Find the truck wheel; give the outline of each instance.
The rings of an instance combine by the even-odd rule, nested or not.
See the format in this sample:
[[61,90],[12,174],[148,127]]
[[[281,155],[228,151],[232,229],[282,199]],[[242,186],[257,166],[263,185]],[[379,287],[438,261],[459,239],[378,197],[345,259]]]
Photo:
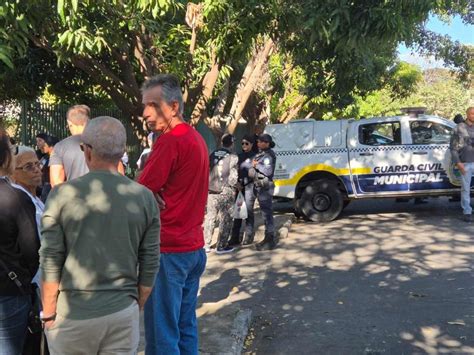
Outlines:
[[304,215],[301,209],[301,199],[295,199],[294,204],[294,214],[296,218],[300,218],[304,217]]
[[328,180],[318,180],[307,186],[303,192],[300,201],[301,210],[305,217],[307,219],[314,222],[328,222],[337,218],[343,209],[344,205],[344,201],[343,194],[335,182]]

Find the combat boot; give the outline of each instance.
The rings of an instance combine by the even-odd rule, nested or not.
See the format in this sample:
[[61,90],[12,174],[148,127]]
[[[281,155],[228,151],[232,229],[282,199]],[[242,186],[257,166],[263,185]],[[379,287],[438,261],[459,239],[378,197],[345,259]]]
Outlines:
[[277,245],[277,242],[274,233],[266,233],[264,239],[256,245],[256,249],[259,251],[269,250],[273,250]]
[[240,246],[241,242],[239,235],[236,236],[234,235],[233,234],[228,242],[228,246],[234,247],[239,246]]

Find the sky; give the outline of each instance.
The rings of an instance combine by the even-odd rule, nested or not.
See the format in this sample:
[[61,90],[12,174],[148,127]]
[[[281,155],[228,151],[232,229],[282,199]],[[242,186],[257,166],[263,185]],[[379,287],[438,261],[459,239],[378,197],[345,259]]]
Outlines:
[[[449,24],[445,23],[437,18],[436,16],[431,16],[426,27],[430,30],[440,34],[448,34],[453,40],[457,40],[464,44],[474,45],[474,26],[464,24],[460,18],[458,17],[453,18]],[[398,49],[400,59],[420,66],[424,69],[443,66],[443,62],[436,61],[434,58],[422,57],[416,53],[412,53],[412,50],[401,44]]]

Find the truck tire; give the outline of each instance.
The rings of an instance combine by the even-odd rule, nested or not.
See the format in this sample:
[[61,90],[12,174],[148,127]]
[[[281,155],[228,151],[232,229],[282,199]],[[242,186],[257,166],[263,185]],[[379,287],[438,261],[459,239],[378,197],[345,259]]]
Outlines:
[[336,219],[344,208],[344,197],[342,192],[338,187],[336,182],[329,180],[318,180],[305,187],[303,192],[299,204],[302,212],[307,220],[315,222],[328,222]]
[[301,209],[301,199],[295,199],[294,206],[294,214],[296,218],[300,218],[304,217],[304,215]]

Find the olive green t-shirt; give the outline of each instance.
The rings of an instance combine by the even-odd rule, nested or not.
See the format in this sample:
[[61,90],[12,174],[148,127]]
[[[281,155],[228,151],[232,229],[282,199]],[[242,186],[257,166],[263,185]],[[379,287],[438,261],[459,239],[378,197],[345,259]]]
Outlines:
[[93,171],[83,176],[54,188],[50,193],[42,220],[42,239],[40,253],[40,262],[43,280],[60,282],[57,310],[58,315],[72,319],[87,319],[99,317],[117,312],[129,306],[138,296],[138,284],[152,287],[159,267],[159,240],[160,226],[159,213],[154,196],[149,190],[124,176],[106,171]]

